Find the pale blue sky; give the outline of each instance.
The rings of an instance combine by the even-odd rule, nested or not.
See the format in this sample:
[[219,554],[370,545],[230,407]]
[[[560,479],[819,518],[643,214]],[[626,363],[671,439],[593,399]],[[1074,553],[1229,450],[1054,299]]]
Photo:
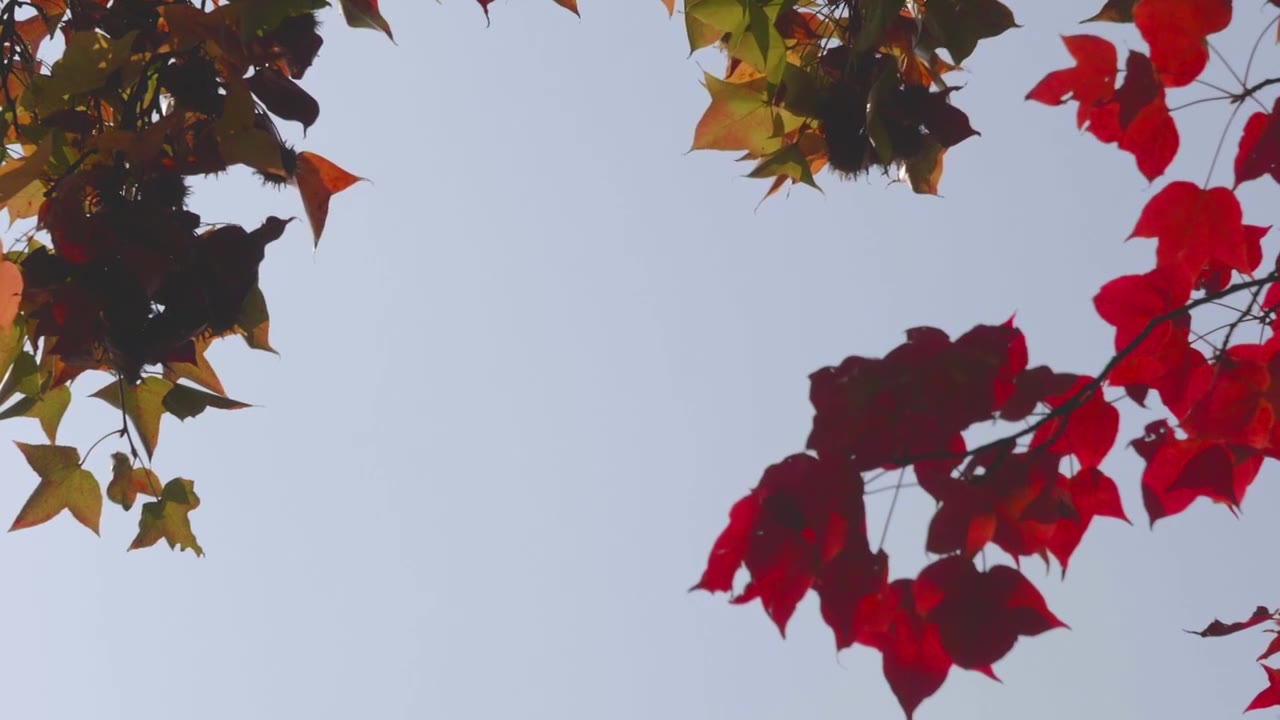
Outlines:
[[[948,154],[942,199],[913,196],[905,187],[821,177],[827,194],[802,190],[753,210],[764,188],[727,154],[684,154],[705,101],[700,68],[721,69],[714,52],[687,59],[683,27],[654,0],[584,1],[581,22],[549,1],[495,2],[490,29],[472,1],[383,0],[399,46],[327,13],[326,47],[306,80],[324,110],[303,145],[370,179],[337,198],[318,254],[300,222],[272,250],[262,270],[280,359],[228,342],[213,355],[228,391],[259,408],[164,423],[154,466],[161,477],[192,477],[204,504],[191,516],[207,558],[157,548],[125,554],[137,517],[106,507],[101,541],[65,516],[0,542],[7,587],[0,667],[6,685],[0,716],[19,718],[123,718],[158,712],[196,720],[431,718],[435,720],[755,720],[901,717],[872,651],[859,647],[838,656],[811,599],[800,607],[785,643],[757,605],[730,608],[722,597],[687,594],[732,503],[754,485],[765,466],[801,448],[808,428],[807,373],[851,354],[883,354],[911,325],[930,324],[955,332],[1017,312],[1035,362],[1088,374],[1103,365],[1111,338],[1089,301],[1105,280],[1150,266],[1153,243],[1122,243],[1151,191],[1126,155],[1073,131],[1074,111],[1024,103],[1022,96],[1044,73],[1070,63],[1056,37],[1097,9],[1090,3],[1010,3],[1024,27],[979,47],[957,100],[983,134]],[[1226,510],[1200,505],[1148,532],[1139,500],[1137,455],[1119,450],[1103,467],[1116,478],[1135,527],[1100,518],[1076,554],[1066,583],[1026,566],[1057,614],[1074,628],[1024,641],[996,668],[1005,684],[960,671],[916,715],[922,720],[1112,717],[1188,720],[1235,716],[1264,683],[1253,662],[1266,635],[1205,642],[1180,631],[1280,600],[1280,583],[1266,549],[1275,544],[1276,466],[1266,465],[1237,522]],[[202,189],[195,206],[208,217],[256,224],[267,214],[302,214],[293,192],[277,196],[240,174]],[[1187,145],[1169,177],[1202,178],[1226,109],[1212,104],[1176,114]],[[900,501],[888,538],[896,576],[924,564],[923,531],[932,503],[915,491]],[[77,397],[60,440],[84,448],[116,422],[107,405]],[[15,513],[36,481],[15,449],[1,453],[0,512]],[[1273,184],[1245,192],[1248,222],[1276,223]],[[6,438],[40,441],[34,421],[6,422]],[[1125,410],[1124,442],[1155,414]],[[89,465],[105,482],[110,448],[101,447]],[[1132,28],[1100,28],[1112,38],[1141,47]],[[889,496],[870,501],[877,533]]]

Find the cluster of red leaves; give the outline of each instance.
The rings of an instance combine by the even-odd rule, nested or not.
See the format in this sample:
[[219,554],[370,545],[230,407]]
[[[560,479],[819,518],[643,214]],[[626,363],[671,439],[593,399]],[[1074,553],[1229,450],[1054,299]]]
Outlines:
[[[0,6],[0,131],[6,146],[24,151],[0,162],[0,202],[13,220],[34,219],[34,227],[0,260],[0,375],[0,403],[16,397],[0,416],[38,418],[51,444],[19,447],[42,481],[13,523],[14,529],[39,525],[65,509],[96,533],[103,492],[75,449],[54,444],[59,423],[71,400],[69,385],[86,372],[110,373],[113,381],[92,395],[117,407],[125,421],[112,433],[128,441],[130,455],[116,454],[107,498],[129,510],[139,492],[157,499],[143,505],[135,548],[160,540],[199,552],[185,515],[199,504],[190,480],[177,478],[162,486],[151,472],[131,465],[144,460],[132,441],[135,433],[148,459],[155,450],[162,414],[185,419],[211,408],[234,409],[248,406],[229,398],[204,354],[212,342],[238,334],[252,347],[269,351],[267,311],[257,276],[267,246],[282,237],[290,221],[268,216],[257,228],[211,223],[190,209],[188,179],[246,166],[270,186],[296,186],[317,243],[323,230],[331,197],[359,179],[317,154],[297,151],[283,140],[277,121],[297,122],[305,130],[317,121],[321,106],[300,84],[323,44],[316,12],[329,4],[323,0],[242,0],[210,3],[185,0],[33,0]],[[392,33],[375,0],[340,0],[349,24]],[[39,54],[45,40],[58,34],[65,45],[53,63]]]
[[[1150,522],[1179,513],[1201,497],[1236,509],[1266,458],[1280,458],[1280,303],[1280,266],[1258,277],[1267,227],[1247,224],[1233,187],[1205,187],[1177,180],[1155,192],[1141,212],[1129,238],[1155,239],[1154,268],[1108,282],[1093,300],[1100,318],[1115,328],[1115,354],[1095,378],[1028,366],[1024,336],[1010,324],[977,327],[954,340],[933,327],[908,330],[906,342],[882,358],[853,357],[812,374],[810,398],[815,411],[808,450],[768,469],[757,488],[736,504],[696,589],[733,593],[735,574],[744,567],[750,579],[732,602],[758,600],[781,631],[808,590],[814,589],[840,649],[858,643],[882,652],[885,676],[908,716],[941,685],[952,665],[986,673],[1023,637],[1061,626],[1036,589],[1014,567],[996,566],[981,573],[972,561],[992,545],[1013,557],[1055,558],[1064,571],[1095,516],[1127,520],[1115,484],[1100,467],[1116,443],[1120,414],[1115,402],[1126,397],[1142,408],[1153,389],[1169,417],[1153,420],[1130,445],[1146,462],[1140,486]],[[1196,80],[1208,62],[1207,37],[1226,28],[1232,19],[1230,0],[1112,0],[1092,19],[1134,24],[1149,50],[1129,52],[1120,85],[1115,45],[1091,34],[1063,38],[1076,65],[1047,74],[1026,97],[1050,105],[1077,102],[1077,126],[1135,156],[1139,171],[1151,181],[1163,175],[1179,149],[1179,135],[1165,95]],[[924,544],[938,558],[912,578],[889,580],[887,552],[868,543],[864,497],[880,472],[909,470],[937,504]],[[1280,107],[1249,117],[1235,154],[1235,186],[1268,175],[1280,183]],[[1252,297],[1235,321],[1201,334],[1192,331],[1192,312],[1243,291]],[[921,28],[944,7],[975,27],[991,19],[996,3],[978,2],[961,7],[931,0],[923,5]],[[1025,422],[1027,426],[993,442],[969,447],[965,431],[994,421]],[[856,31],[877,16],[889,28],[908,12],[875,16],[876,3],[853,3]],[[1270,325],[1274,333],[1253,343],[1231,341],[1241,323]],[[1213,624],[1201,635],[1225,634],[1275,618],[1262,607],[1247,624]],[[1272,684],[1248,709],[1280,704],[1280,672],[1267,668]],[[861,120],[876,100],[842,88]],[[1248,86],[1226,101],[1245,102],[1280,77]],[[875,62],[835,63],[863,74],[877,72]],[[832,50],[847,59],[859,42],[850,36]],[[858,76],[855,87],[876,86],[878,79]],[[833,129],[823,136],[834,165]],[[1102,393],[1110,387],[1125,392],[1111,402]]]
[[1274,611],[1264,606],[1258,606],[1248,619],[1227,623],[1215,619],[1201,631],[1186,631],[1201,637],[1224,637],[1266,623],[1276,626],[1264,630],[1275,635],[1263,651],[1256,659],[1266,674],[1268,683],[1266,687],[1258,693],[1245,709],[1246,712],[1280,705],[1280,670],[1261,663],[1280,652],[1280,611]]

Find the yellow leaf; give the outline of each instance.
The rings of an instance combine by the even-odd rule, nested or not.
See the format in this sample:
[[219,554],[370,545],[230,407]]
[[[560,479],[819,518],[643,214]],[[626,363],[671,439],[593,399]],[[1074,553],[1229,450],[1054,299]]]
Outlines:
[[11,159],[0,166],[0,206],[6,205],[25,190],[28,186],[37,181],[44,172],[52,155],[53,145],[53,133],[48,133],[36,149],[26,157]]
[[191,529],[188,514],[199,506],[200,501],[194,490],[194,481],[176,477],[165,485],[159,501],[144,503],[139,520],[139,531],[128,550],[150,547],[163,538],[172,550],[175,546],[181,551],[191,548],[198,557],[204,554]]
[[160,418],[164,412],[163,399],[173,386],[171,382],[155,376],[147,376],[135,385],[113,382],[90,395],[102,400],[120,410],[122,386],[124,397],[124,411],[136,430],[147,456],[151,457],[158,442]]
[[67,509],[82,524],[98,535],[102,504],[102,493],[98,482],[90,472],[80,467],[79,453],[75,448],[51,445],[32,445],[14,442],[40,478],[40,483],[24,505],[11,526],[10,531],[27,528],[46,522]]

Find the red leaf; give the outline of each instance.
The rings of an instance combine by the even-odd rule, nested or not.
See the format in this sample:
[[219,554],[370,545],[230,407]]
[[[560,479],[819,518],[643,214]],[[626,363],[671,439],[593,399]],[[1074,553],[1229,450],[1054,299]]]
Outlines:
[[[1164,88],[1159,85],[1151,61],[1142,53],[1130,52],[1127,60],[1125,82],[1115,94],[1115,109],[1119,135],[1113,140],[1094,133],[1105,142],[1116,141],[1121,149],[1134,155],[1140,172],[1150,181],[1163,174],[1176,154],[1179,144],[1178,132],[1165,102]],[[1106,127],[1101,122],[1098,127]]]
[[957,666],[973,669],[989,666],[1006,655],[1020,636],[1032,636],[1066,625],[1049,611],[1040,592],[1018,571],[1008,566],[994,566],[984,573],[977,570],[969,560],[953,556],[935,562],[921,572],[914,587],[917,610],[929,624],[937,625],[943,650]]
[[[1110,451],[1114,444],[1119,425],[1119,413],[1114,406],[1106,402],[1099,388],[1095,388],[1088,397],[1063,416],[1042,425],[1033,436],[1032,447],[1039,447],[1052,440],[1047,449],[1062,454],[1074,454],[1083,468],[1096,468]],[[1048,397],[1045,401],[1053,408],[1060,408],[1092,381],[1092,377],[1080,377],[1069,391]]]
[[1151,56],[1162,84],[1168,88],[1189,85],[1203,70],[1208,61],[1207,36],[1225,29],[1231,21],[1231,0],[1138,0],[1133,9],[1133,21],[1151,49]]
[[1252,115],[1247,121],[1243,131],[1234,165],[1236,186],[1248,181],[1269,174],[1276,182],[1280,182],[1280,121],[1275,120],[1280,114],[1280,98],[1277,97],[1271,113],[1259,112]]
[[[1278,652],[1280,652],[1280,634],[1277,634],[1270,642],[1262,654],[1258,656],[1257,660],[1261,661],[1268,658]],[[1275,631],[1267,631],[1271,633]]]
[[927,624],[917,611],[913,592],[914,580],[902,579],[891,583],[884,593],[869,603],[869,615],[874,618],[859,634],[857,642],[877,649],[882,653],[884,675],[909,720],[922,701],[936,692],[943,685],[952,664],[951,659],[942,648],[938,628]]
[[945,452],[970,424],[990,419],[1014,393],[1014,380],[1027,364],[1026,345],[1020,331],[1007,325],[995,326],[981,325],[952,342],[942,330],[924,327],[909,330],[906,342],[881,359],[849,357],[838,367],[822,369],[811,375],[810,397],[816,413],[807,445],[821,456],[853,456],[857,470],[900,465],[906,459]]
[[[744,564],[751,575],[748,585],[732,602],[739,605],[758,598],[782,634],[797,604],[817,581],[827,615],[840,642],[856,636],[854,606],[864,594],[878,590],[875,578],[884,574],[867,546],[861,477],[843,462],[822,460],[798,453],[767,469],[758,486],[733,507],[729,524],[715,543],[702,578],[694,588],[714,592],[731,590],[734,572]],[[841,572],[859,572],[859,577],[837,577]]]
[[1268,449],[1275,418],[1274,410],[1267,396],[1271,379],[1267,365],[1261,359],[1246,357],[1236,348],[1231,348],[1218,362],[1209,388],[1180,423],[1182,428],[1195,439],[1217,441],[1257,449]]
[[[1095,308],[1104,321],[1116,327],[1115,349],[1121,350],[1133,343],[1154,319],[1167,315],[1182,307],[1190,297],[1191,283],[1183,274],[1166,268],[1158,267],[1149,273],[1119,277],[1104,285],[1094,299]],[[1165,321],[1156,326],[1113,369],[1107,380],[1114,385],[1126,385],[1136,383],[1152,383],[1182,362],[1187,348],[1188,324],[1185,316],[1177,316],[1181,322]]]
[[1117,488],[1113,480],[1097,469],[1083,469],[1069,480],[1067,490],[1076,514],[1076,518],[1064,518],[1056,524],[1054,533],[1048,543],[1048,549],[1061,564],[1064,577],[1071,556],[1094,518],[1099,516],[1110,517],[1130,522],[1124,512]]
[[1093,35],[1074,35],[1061,38],[1067,49],[1076,62],[1074,67],[1054,71],[1045,76],[1025,97],[1051,106],[1066,103],[1068,95],[1079,104],[1077,111],[1077,128],[1083,128],[1089,124],[1098,107],[1109,100],[1114,92],[1118,61],[1115,47],[1109,41]]
[[1280,670],[1263,665],[1262,669],[1267,673],[1268,687],[1264,688],[1251,702],[1244,712],[1280,705]]
[[297,167],[294,179],[299,189],[307,216],[312,228],[315,242],[317,246],[326,224],[330,201],[332,196],[348,188],[355,183],[364,179],[351,174],[320,155],[304,151],[297,154]]
[[1215,619],[1201,631],[1194,631],[1188,630],[1184,632],[1198,635],[1205,638],[1226,636],[1257,625],[1273,618],[1276,613],[1264,606],[1257,606],[1248,620],[1228,623]]
[[1243,273],[1251,272],[1255,266],[1250,266],[1249,239],[1242,222],[1242,211],[1238,200],[1232,190],[1222,187],[1203,190],[1191,182],[1177,181],[1168,185],[1148,201],[1130,237],[1157,238],[1157,266],[1173,269],[1189,282],[1197,279],[1210,260],[1215,260]]

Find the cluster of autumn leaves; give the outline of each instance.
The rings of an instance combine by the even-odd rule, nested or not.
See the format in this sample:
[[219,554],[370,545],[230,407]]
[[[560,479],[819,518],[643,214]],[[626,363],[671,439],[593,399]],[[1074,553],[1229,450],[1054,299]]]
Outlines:
[[[58,426],[71,401],[70,383],[86,372],[106,372],[110,382],[90,395],[120,409],[122,423],[101,439],[115,438],[125,452],[115,452],[105,497],[129,511],[140,494],[154,498],[142,506],[133,549],[158,543],[202,553],[186,516],[200,504],[191,481],[180,477],[163,484],[145,462],[155,451],[163,414],[183,420],[210,408],[237,409],[248,405],[229,398],[204,353],[220,337],[241,336],[250,347],[270,351],[268,314],[257,274],[267,245],[280,238],[290,222],[271,216],[255,229],[213,222],[188,209],[189,179],[246,165],[267,184],[297,186],[316,241],[324,229],[330,197],[359,180],[321,156],[289,147],[276,125],[284,120],[308,127],[318,119],[319,103],[299,85],[323,44],[316,13],[329,4],[323,0],[232,0],[212,3],[181,0],[36,0],[0,3],[0,130],[10,151],[0,164],[0,203],[13,221],[34,220],[33,227],[11,244],[0,269],[0,373],[6,376],[0,387],[0,418],[38,418],[49,445],[17,445],[40,481],[11,528],[36,526],[65,510],[97,533],[104,492],[77,449],[56,444]],[[348,23],[392,33],[374,0],[341,0]],[[52,64],[40,54],[43,42],[59,34],[66,46]]]
[[[1236,509],[1265,459],[1280,454],[1280,319],[1280,269],[1262,268],[1262,240],[1271,228],[1247,224],[1234,187],[1269,175],[1280,183],[1280,103],[1270,113],[1254,95],[1280,78],[1247,83],[1222,101],[1257,104],[1236,144],[1233,187],[1207,187],[1175,180],[1153,194],[1129,237],[1155,239],[1154,269],[1108,282],[1094,299],[1099,316],[1115,328],[1115,355],[1096,376],[1077,376],[1028,365],[1026,342],[1011,324],[977,327],[954,340],[934,327],[909,330],[906,342],[882,358],[853,357],[810,376],[814,416],[806,451],[769,468],[755,489],[731,508],[729,524],[715,542],[697,590],[734,593],[737,571],[746,568],[748,580],[731,602],[759,601],[781,632],[805,593],[813,589],[839,649],[859,643],[881,652],[885,677],[908,717],[942,685],[952,666],[993,675],[991,668],[1021,638],[1062,626],[1032,584],[1014,567],[990,564],[992,546],[1013,557],[1054,558],[1064,570],[1095,516],[1127,520],[1115,483],[1100,467],[1115,445],[1120,416],[1115,400],[1126,397],[1142,407],[1153,390],[1168,414],[1129,444],[1147,463],[1140,484],[1150,522],[1184,511],[1199,497]],[[954,1],[744,2],[741,14],[730,0],[690,0],[688,26],[696,48],[706,26],[718,31],[730,58],[727,78],[706,78],[713,99],[694,146],[746,150],[763,165],[789,151],[794,181],[807,182],[820,165],[797,160],[818,156],[848,173],[896,163],[917,190],[933,190],[912,171],[928,144],[942,150],[971,133],[938,77],[949,67],[944,63],[912,80],[916,63],[942,49],[960,63],[979,39],[993,36],[1014,24],[996,0]],[[1179,137],[1165,94],[1193,83],[1209,62],[1208,37],[1231,24],[1231,0],[1111,0],[1090,20],[1134,24],[1150,52],[1130,51],[1119,86],[1118,55],[1112,42],[1089,34],[1063,38],[1075,66],[1048,73],[1027,97],[1052,106],[1074,101],[1078,127],[1134,156],[1139,171],[1151,181],[1163,174],[1178,151]],[[938,559],[913,578],[890,580],[887,552],[868,541],[864,495],[901,486],[907,470],[938,504],[924,543]],[[1234,295],[1245,307],[1231,323],[1197,333],[1191,314]],[[850,111],[833,123],[830,99],[799,112],[787,102],[793,86],[816,98],[847,92]],[[973,447],[966,444],[966,430],[995,420],[1022,424],[999,440]],[[855,168],[834,163],[846,136],[865,134],[870,149]],[[910,116],[925,145],[904,141],[882,123],[896,113]],[[1280,705],[1280,671],[1267,668],[1270,685],[1248,709]],[[790,84],[803,67],[820,75],[834,53],[846,75]],[[813,45],[792,29],[799,23],[827,38]],[[761,16],[772,22],[781,41],[752,29]],[[1249,342],[1240,327],[1262,328],[1271,337]],[[810,156],[798,146],[802,137],[819,132]],[[1110,387],[1124,392],[1110,401],[1103,394]]]

